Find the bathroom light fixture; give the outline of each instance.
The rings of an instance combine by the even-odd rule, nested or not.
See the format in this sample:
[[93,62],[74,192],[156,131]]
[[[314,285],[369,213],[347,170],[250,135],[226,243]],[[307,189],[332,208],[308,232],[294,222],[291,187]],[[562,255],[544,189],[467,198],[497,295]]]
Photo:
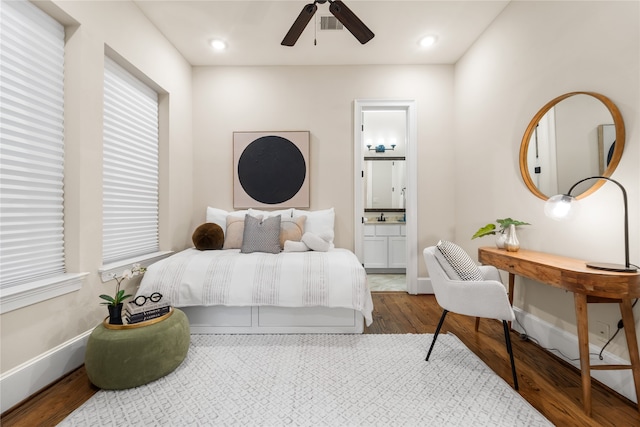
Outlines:
[[373,146],[369,144],[367,146],[368,150],[373,151],[373,150],[377,153],[383,153],[386,151],[393,151],[395,148],[396,144],[391,144],[391,148],[385,146],[384,144],[380,144],[376,146]]
[[225,42],[219,39],[213,39],[215,40],[211,40],[210,45],[214,50],[219,50],[217,51],[225,50],[227,46]]
[[631,265],[629,259],[629,241],[628,218],[627,194],[624,187],[618,182],[610,178],[602,176],[593,176],[579,181],[570,188],[567,194],[556,195],[548,199],[545,205],[545,214],[551,218],[561,220],[569,218],[572,213],[574,207],[575,197],[571,196],[571,191],[579,184],[585,181],[593,179],[601,179],[613,182],[621,189],[623,195],[624,213],[624,230],[625,252],[625,265],[606,263],[588,262],[586,266],[596,269],[621,272],[633,272],[637,271],[636,266]]
[[424,37],[419,40],[419,45],[424,48],[426,48],[432,46],[436,43],[437,39],[437,36],[433,35],[429,35]]

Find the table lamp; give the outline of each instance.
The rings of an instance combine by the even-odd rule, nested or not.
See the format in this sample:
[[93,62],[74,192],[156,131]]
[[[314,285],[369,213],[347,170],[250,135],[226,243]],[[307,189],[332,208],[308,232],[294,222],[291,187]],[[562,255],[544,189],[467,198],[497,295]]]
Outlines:
[[562,220],[570,218],[575,211],[575,204],[576,198],[570,194],[576,186],[585,181],[593,179],[601,179],[613,182],[621,189],[623,195],[624,211],[625,265],[606,263],[592,262],[588,262],[586,266],[596,269],[620,272],[633,272],[637,271],[636,266],[630,264],[629,259],[629,242],[628,219],[627,194],[625,188],[618,182],[610,178],[602,176],[593,176],[579,181],[570,188],[567,194],[556,195],[548,199],[545,205],[545,213],[547,216],[557,220]]

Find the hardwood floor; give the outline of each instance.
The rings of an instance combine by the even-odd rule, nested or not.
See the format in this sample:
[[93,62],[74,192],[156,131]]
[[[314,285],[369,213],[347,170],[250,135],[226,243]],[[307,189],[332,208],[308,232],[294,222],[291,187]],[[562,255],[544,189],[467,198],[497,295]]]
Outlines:
[[[554,424],[560,426],[640,426],[640,414],[634,403],[593,380],[592,390],[593,406],[592,418],[585,416],[582,410],[580,374],[578,370],[531,342],[521,340],[513,332],[512,340],[520,388],[519,393]],[[90,383],[82,367],[1,416],[0,423],[3,427],[18,426],[54,426],[99,390]],[[395,333],[433,333],[442,312],[432,295],[412,296],[402,292],[373,292],[374,322],[364,333],[384,334]],[[502,323],[492,320],[481,320],[479,332],[474,331],[474,319],[450,313],[442,327],[442,333],[453,333],[459,338],[492,369],[508,383],[512,384],[510,366],[504,342]]]

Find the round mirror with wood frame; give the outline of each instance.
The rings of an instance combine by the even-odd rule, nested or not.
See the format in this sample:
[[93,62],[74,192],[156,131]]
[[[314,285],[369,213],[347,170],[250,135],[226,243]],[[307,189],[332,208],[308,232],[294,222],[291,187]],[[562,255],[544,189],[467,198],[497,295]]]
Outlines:
[[[582,178],[596,175],[610,177],[618,165],[623,153],[625,140],[625,131],[623,119],[616,105],[606,96],[592,92],[571,92],[560,96],[552,100],[542,107],[532,119],[525,131],[521,144],[519,158],[520,171],[526,186],[535,195],[544,200],[554,195],[567,191],[570,185]],[[562,137],[556,142],[557,125],[555,120],[561,121],[555,114],[559,107],[566,109],[574,108],[572,104],[581,99],[578,95],[586,96],[586,100],[605,107],[610,115],[606,121],[613,121],[612,125],[600,121],[592,123],[580,112],[573,111],[571,115],[590,136],[598,135],[597,147],[595,141],[579,141],[580,148],[563,146]],[[573,164],[577,164],[581,160],[580,156],[570,160],[558,161],[562,156],[561,149],[571,157],[572,149],[581,150],[591,144],[590,152],[585,156],[591,158],[599,156],[599,170],[584,172],[578,172],[578,176],[569,178],[570,183],[564,183],[567,188],[552,188],[562,186],[558,180],[558,175]],[[552,142],[545,169],[551,171],[553,184],[547,190],[535,179],[543,168],[537,164],[540,154],[539,137],[547,134]],[[595,191],[604,184],[604,180],[593,180],[592,185],[581,193],[577,198],[583,198]],[[608,132],[610,133],[608,145],[606,141]],[[565,128],[565,134],[571,134]],[[558,149],[556,154],[556,145]]]

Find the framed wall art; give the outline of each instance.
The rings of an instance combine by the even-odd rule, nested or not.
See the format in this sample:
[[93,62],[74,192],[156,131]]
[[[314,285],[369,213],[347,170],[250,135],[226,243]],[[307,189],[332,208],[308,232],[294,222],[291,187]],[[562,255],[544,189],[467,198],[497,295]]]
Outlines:
[[234,208],[309,208],[309,153],[310,131],[282,131],[280,132],[233,132],[233,155],[234,169],[233,186]]

